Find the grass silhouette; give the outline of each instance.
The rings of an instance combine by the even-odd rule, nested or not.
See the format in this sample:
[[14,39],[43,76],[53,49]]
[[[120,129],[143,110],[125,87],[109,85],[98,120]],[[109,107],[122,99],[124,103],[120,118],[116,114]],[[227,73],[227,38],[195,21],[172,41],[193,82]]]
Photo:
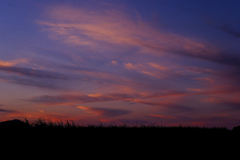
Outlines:
[[3,133],[17,133],[21,135],[20,138],[25,137],[25,139],[48,139],[49,142],[62,140],[75,142],[78,141],[82,143],[89,143],[90,140],[93,143],[124,143],[129,143],[129,142],[137,144],[142,143],[148,143],[152,142],[161,143],[165,142],[182,143],[190,142],[199,143],[215,143],[220,141],[222,143],[227,143],[236,139],[240,134],[239,127],[229,131],[226,127],[214,127],[210,128],[206,127],[199,127],[167,126],[145,125],[139,125],[127,126],[126,124],[120,125],[111,125],[105,126],[101,123],[98,125],[89,125],[85,126],[81,125],[77,125],[72,121],[64,121],[52,122],[51,120],[47,120],[40,118],[35,121],[30,123],[27,119],[21,120],[15,119],[16,125],[4,126],[1,125],[3,122],[0,123],[0,132]]
[[[45,130],[49,129],[76,130],[89,130],[93,129],[98,130],[111,130],[140,131],[144,131],[165,132],[170,132],[175,133],[179,132],[200,133],[228,133],[231,131],[224,127],[210,127],[212,128],[204,127],[200,127],[186,126],[186,127],[179,125],[181,126],[167,126],[147,125],[142,125],[136,124],[132,126],[127,126],[126,124],[118,125],[110,125],[106,126],[101,123],[98,125],[86,125],[88,126],[81,125],[77,125],[72,121],[66,120],[65,124],[62,120],[60,120],[56,122],[52,122],[51,119],[47,120],[43,118],[39,118],[35,121],[31,123],[30,123],[28,119],[24,118],[26,119],[22,120],[16,119],[11,121],[18,121],[22,123],[17,123],[17,124],[10,127],[4,126],[6,127],[1,127],[1,123],[3,123],[4,122],[0,122],[0,129],[4,130],[6,128],[13,128],[30,129],[40,129]],[[235,127],[233,131],[237,132],[239,131],[239,127]],[[17,125],[22,124],[19,126]]]

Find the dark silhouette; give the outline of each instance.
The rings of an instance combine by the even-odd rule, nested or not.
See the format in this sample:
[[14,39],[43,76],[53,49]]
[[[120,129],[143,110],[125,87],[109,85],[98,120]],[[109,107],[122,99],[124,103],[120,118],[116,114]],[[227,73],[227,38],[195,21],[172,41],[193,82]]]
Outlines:
[[14,120],[8,121],[0,122],[0,133],[7,133],[5,137],[9,137],[10,133],[16,133],[14,137],[18,136],[20,139],[24,139],[29,141],[36,140],[40,141],[45,139],[52,143],[58,142],[60,139],[65,141],[78,142],[89,144],[89,142],[96,143],[110,143],[121,144],[125,143],[140,144],[147,144],[169,142],[176,143],[180,144],[188,142],[188,143],[203,144],[215,144],[222,143],[229,144],[237,138],[239,134],[240,126],[236,127],[232,130],[228,130],[227,128],[220,128],[215,127],[211,128],[201,127],[185,127],[181,126],[175,127],[171,127],[148,125],[137,125],[133,126],[121,125],[113,125],[105,126],[101,123],[100,125],[93,125],[83,126],[75,125],[74,122],[67,121],[64,123],[61,121],[54,123],[50,121],[46,121],[43,119],[39,119],[31,124],[26,118],[24,122],[15,118]]
[[235,127],[231,130],[235,133],[239,133],[240,135],[240,126],[237,126]]
[[0,129],[7,129],[22,128],[26,128],[31,126],[27,123],[17,119],[13,119],[15,120],[4,121],[0,123]]

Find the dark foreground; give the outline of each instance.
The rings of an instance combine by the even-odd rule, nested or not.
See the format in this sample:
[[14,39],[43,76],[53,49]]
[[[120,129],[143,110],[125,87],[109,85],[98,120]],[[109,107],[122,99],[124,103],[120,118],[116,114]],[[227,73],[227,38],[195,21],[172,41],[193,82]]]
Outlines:
[[16,120],[1,122],[0,125],[0,133],[3,138],[21,140],[25,142],[36,143],[34,142],[52,144],[65,143],[69,143],[72,145],[80,145],[87,146],[98,145],[101,150],[101,145],[105,145],[109,144],[111,146],[121,145],[125,145],[125,147],[133,147],[159,145],[184,145],[188,144],[193,146],[203,144],[206,146],[206,144],[210,145],[232,145],[233,143],[237,143],[240,133],[240,127],[235,127],[232,131],[225,128],[211,128],[189,127],[180,127],[146,126],[137,126],[129,127],[125,125],[119,126],[114,125],[110,126],[105,126],[101,125],[95,126],[76,126],[72,121],[71,123],[67,121],[66,123],[61,122],[57,123],[47,122],[42,119],[30,124],[27,120],[23,121],[15,119]]
[[[70,153],[68,156],[78,154],[92,156],[103,156],[107,153],[116,153],[117,156],[129,155],[131,154],[140,158],[145,154],[153,158],[157,155],[166,153],[170,151],[173,152],[168,156],[172,156],[177,153],[183,154],[187,151],[195,152],[199,154],[208,153],[213,153],[213,149],[217,151],[216,154],[225,153],[221,151],[229,150],[232,147],[236,149],[239,145],[239,139],[240,131],[238,126],[232,130],[228,130],[225,128],[211,128],[189,127],[181,127],[145,126],[139,126],[127,127],[126,125],[118,126],[104,126],[100,125],[96,126],[77,126],[71,122],[62,123],[62,122],[57,123],[47,122],[41,119],[31,124],[27,120],[23,121],[18,120],[6,121],[0,123],[0,137],[6,142],[3,146],[6,148],[12,148],[17,147],[22,152],[27,145],[32,152],[48,153],[47,150],[55,154],[52,150],[57,150],[57,156],[61,157],[62,154]],[[62,152],[58,150],[65,148],[67,150]],[[91,154],[87,154],[87,152],[91,152]],[[108,154],[106,155],[110,156],[113,154]]]
[[94,136],[96,137],[102,134],[106,134],[104,136],[108,135],[113,138],[116,136],[122,137],[127,136],[144,136],[140,138],[145,138],[145,136],[151,136],[147,138],[154,138],[158,139],[161,135],[168,137],[183,137],[187,138],[188,136],[192,136],[209,137],[217,137],[221,136],[223,138],[231,136],[240,136],[240,126],[234,127],[231,131],[224,127],[220,128],[214,127],[213,128],[199,127],[181,127],[183,126],[175,127],[153,126],[138,125],[130,127],[123,125],[114,125],[106,126],[100,125],[78,126],[73,123],[75,122],[68,122],[64,123],[61,121],[57,123],[54,123],[50,121],[46,121],[43,119],[39,119],[31,124],[27,119],[23,121],[16,119],[15,120],[0,122],[0,129],[1,133],[15,130],[13,131],[20,133],[26,132],[47,133],[56,132],[59,134],[65,134],[70,133],[76,136]]

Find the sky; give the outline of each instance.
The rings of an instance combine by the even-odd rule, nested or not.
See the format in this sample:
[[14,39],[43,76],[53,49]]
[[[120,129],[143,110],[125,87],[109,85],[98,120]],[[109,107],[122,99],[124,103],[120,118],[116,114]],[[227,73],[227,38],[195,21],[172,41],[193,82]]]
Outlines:
[[72,120],[77,124],[87,125],[98,124],[154,125],[175,126],[226,127],[230,129],[240,124],[240,9],[239,11],[240,1],[236,0],[145,0],[123,0],[119,1],[109,0],[7,0],[0,0],[0,120],[5,120],[26,118],[31,121],[40,118],[48,119],[53,121],[66,120]]

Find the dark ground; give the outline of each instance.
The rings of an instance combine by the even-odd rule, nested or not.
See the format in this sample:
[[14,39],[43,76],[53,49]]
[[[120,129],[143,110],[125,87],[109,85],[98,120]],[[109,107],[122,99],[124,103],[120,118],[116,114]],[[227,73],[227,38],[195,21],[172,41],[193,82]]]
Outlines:
[[39,119],[35,122],[30,124],[27,120],[23,121],[16,119],[9,121],[0,122],[0,129],[1,133],[8,132],[13,132],[20,134],[26,134],[39,135],[43,136],[46,134],[50,135],[55,133],[55,136],[63,136],[72,135],[68,138],[75,136],[76,139],[81,138],[99,139],[103,138],[110,141],[113,139],[117,140],[118,139],[145,140],[149,140],[160,141],[168,138],[171,139],[180,139],[200,141],[205,139],[218,140],[218,139],[227,140],[238,137],[240,134],[240,126],[235,127],[231,130],[224,128],[212,128],[190,127],[175,127],[153,126],[137,126],[129,127],[125,125],[119,126],[114,125],[110,126],[106,126],[100,125],[96,126],[92,125],[86,126],[77,126],[72,122],[67,121],[66,123],[60,122],[59,123],[47,122],[43,119]]
[[[88,159],[103,158],[109,157],[112,159],[120,158],[129,159],[143,158],[154,159],[162,157],[162,155],[166,155],[170,158],[177,157],[193,157],[191,153],[195,153],[194,158],[205,155],[209,157],[210,153],[215,156],[217,155],[226,154],[227,150],[232,150],[232,148],[239,150],[239,138],[240,132],[239,127],[232,130],[228,130],[225,128],[211,128],[187,127],[140,126],[131,127],[123,126],[77,126],[72,123],[63,123],[61,122],[57,123],[47,122],[41,119],[31,124],[26,120],[24,121],[16,120],[1,122],[0,125],[0,135],[3,148],[14,150],[15,148],[21,154],[34,155],[33,157],[44,155],[51,155],[52,158],[63,158],[62,155],[69,159],[76,158],[74,157],[82,158],[87,156]],[[9,156],[15,155],[18,156],[17,152],[9,154]],[[28,154],[30,153],[37,153],[35,154]],[[3,154],[6,152],[0,152]]]

